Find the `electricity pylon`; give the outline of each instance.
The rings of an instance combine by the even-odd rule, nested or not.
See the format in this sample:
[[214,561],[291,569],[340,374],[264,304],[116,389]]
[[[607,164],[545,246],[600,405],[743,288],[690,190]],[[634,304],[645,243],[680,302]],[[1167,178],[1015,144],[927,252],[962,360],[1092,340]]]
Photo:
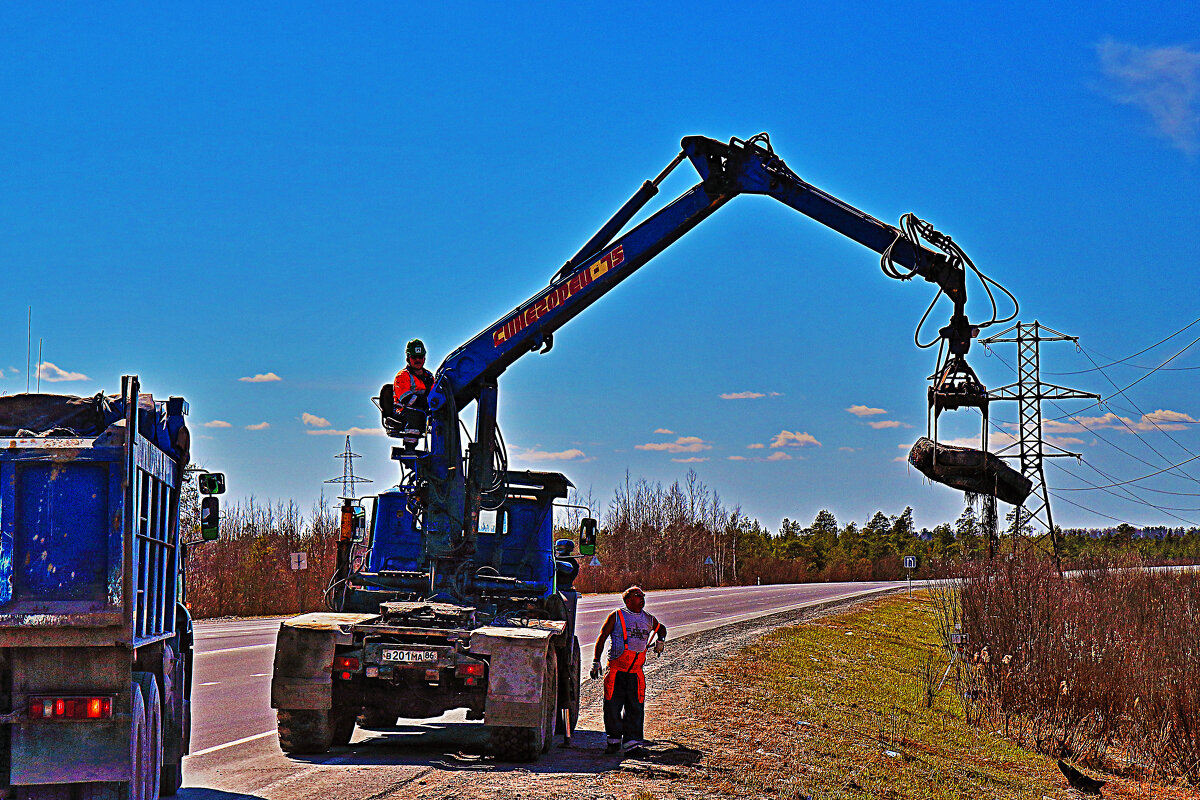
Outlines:
[[344,460],[343,476],[329,479],[323,483],[342,483],[342,494],[338,499],[354,501],[355,497],[355,485],[361,483],[371,483],[371,479],[354,476],[353,459],[362,456],[351,451],[350,436],[346,436],[345,450],[333,457]]
[[[1078,337],[1069,336],[1035,322],[1031,325],[1018,322],[1009,329],[980,341],[986,347],[999,343],[1016,343],[1018,354],[1017,382],[989,391],[989,400],[1016,400],[1019,412],[1019,435],[1017,441],[997,451],[996,455],[1006,458],[1019,458],[1022,473],[1033,485],[1027,502],[1016,508],[1014,533],[1022,532],[1027,521],[1043,524],[1051,539],[1056,564],[1061,568],[1058,536],[1053,523],[1049,491],[1045,481],[1043,462],[1044,458],[1065,457],[1081,458],[1081,454],[1071,452],[1043,439],[1041,401],[1101,399],[1099,395],[1042,382],[1040,376],[1040,346],[1041,342],[1070,341],[1078,344]],[[1019,449],[1015,454],[1004,454],[1015,446]]]

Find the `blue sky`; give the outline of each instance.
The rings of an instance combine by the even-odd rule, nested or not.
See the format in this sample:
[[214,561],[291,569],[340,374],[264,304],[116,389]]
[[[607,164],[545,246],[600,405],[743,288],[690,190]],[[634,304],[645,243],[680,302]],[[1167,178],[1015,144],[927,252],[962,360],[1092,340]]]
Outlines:
[[[1199,325],[1122,366],[1064,377],[1147,347],[1200,317],[1193,242],[1200,236],[1200,16],[1192,3],[1094,3],[1085,14],[1027,4],[572,4],[363,5],[352,11],[304,4],[6,6],[1,12],[0,259],[5,280],[0,319],[0,392],[26,388],[26,311],[32,305],[33,360],[42,341],[43,392],[116,391],[121,373],[136,372],[151,391],[188,397],[198,462],[227,473],[233,496],[313,502],[342,465],[333,458],[352,431],[358,470],[384,488],[398,477],[369,398],[401,366],[404,341],[420,335],[433,363],[537,291],[635,189],[673,159],[685,134],[725,139],[769,131],[775,149],[802,178],[892,224],[908,210],[935,223],[1021,300],[1021,317],[1079,337],[1086,353],[1064,343],[1044,347],[1043,379],[1107,395],[1170,358],[1200,333]],[[625,474],[668,482],[694,469],[724,500],[772,527],[829,508],[844,522],[913,506],[919,526],[957,517],[962,495],[928,483],[898,459],[925,429],[925,385],[934,354],[912,346],[913,329],[932,296],[928,286],[884,278],[876,255],[767,198],[739,197],[558,333],[552,354],[523,358],[501,378],[500,417],[514,466],[561,470],[603,505]],[[1051,431],[1086,461],[1062,466],[1097,486],[1134,479],[1200,454],[1200,343],[1105,407]],[[1055,520],[1069,526],[1200,523],[1196,462],[1123,489],[1093,490],[1053,465],[1046,478],[1071,503],[1055,501]],[[975,369],[991,387],[1013,381],[1014,351],[973,349]],[[950,437],[978,435],[979,419],[961,414],[942,429]],[[686,164],[664,184],[663,201],[695,183]],[[1001,427],[1017,418],[1010,403],[992,413]],[[1087,404],[1045,409],[1058,418]]]

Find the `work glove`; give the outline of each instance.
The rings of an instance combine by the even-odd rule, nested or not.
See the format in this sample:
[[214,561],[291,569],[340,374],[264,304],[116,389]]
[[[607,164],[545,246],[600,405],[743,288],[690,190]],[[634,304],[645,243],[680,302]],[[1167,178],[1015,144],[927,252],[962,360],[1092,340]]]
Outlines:
[[665,642],[662,640],[660,640],[655,643],[654,647],[654,651],[657,656],[661,656],[665,648]]
[[601,665],[599,661],[594,661],[591,668],[590,675],[591,679],[599,679],[602,674],[602,669]]

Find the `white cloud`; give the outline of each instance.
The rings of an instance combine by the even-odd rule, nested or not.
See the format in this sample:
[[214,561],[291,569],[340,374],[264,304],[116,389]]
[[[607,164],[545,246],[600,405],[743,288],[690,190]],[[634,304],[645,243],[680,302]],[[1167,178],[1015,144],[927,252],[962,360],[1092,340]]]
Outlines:
[[761,449],[765,448],[765,445],[761,443],[752,443],[747,445],[747,449]]
[[365,436],[384,436],[384,431],[380,428],[371,428],[354,427],[344,430],[329,429],[311,430],[305,431],[309,435],[321,435],[352,436],[356,435]]
[[1087,417],[1071,417],[1066,420],[1043,420],[1043,431],[1047,433],[1065,433],[1078,432],[1088,429],[1108,429],[1128,432],[1131,428],[1137,431],[1169,431],[1186,429],[1189,424],[1194,424],[1198,421],[1186,413],[1161,409],[1143,415],[1137,420],[1110,412],[1101,416]]
[[538,462],[541,461],[571,461],[585,458],[585,453],[577,448],[571,448],[563,451],[551,452],[538,450],[526,451],[521,452],[516,456],[522,460]]
[[264,430],[270,427],[269,423],[264,421],[259,423],[245,426],[245,429],[253,431]]
[[780,433],[774,436],[770,444],[770,448],[790,447],[821,446],[821,444],[817,439],[807,432],[802,433],[785,430],[781,430]]
[[314,415],[304,411],[301,418],[303,424],[307,426],[318,428],[328,428],[331,424],[328,420],[322,417]]
[[900,456],[892,459],[893,462],[900,462],[907,463],[909,459],[905,456]]
[[673,458],[672,461],[678,463],[699,463],[708,461],[709,457],[689,457],[687,458]]
[[1181,46],[1146,48],[1107,39],[1096,46],[1103,74],[1108,78],[1111,95],[1115,102],[1141,109],[1150,115],[1158,135],[1189,156],[1197,154],[1200,143],[1200,53]]
[[670,435],[674,435],[674,431],[664,428],[659,428],[654,431],[655,434]]
[[854,452],[857,448],[850,447],[846,446],[843,446],[838,448],[840,452]]
[[711,445],[699,437],[691,436],[678,437],[674,442],[662,443],[649,443],[636,445],[635,450],[662,451],[673,453],[693,453],[711,449]]
[[864,405],[854,405],[844,410],[849,413],[859,417],[879,415],[887,413],[885,409],[869,407]]
[[792,460],[792,456],[781,450],[772,453],[764,460],[771,461]]
[[727,393],[720,394],[720,398],[726,400],[751,399],[757,399],[766,396],[765,394],[751,391],[741,391],[743,392]]
[[727,456],[728,461],[729,460],[744,461],[749,460],[744,456],[737,455]]
[[911,425],[894,420],[883,420],[879,421],[869,421],[867,424],[873,429],[887,429],[903,427],[906,428],[911,428]]
[[233,426],[229,422],[217,419],[219,420],[214,420],[204,423],[204,427],[211,428],[230,428]]
[[42,362],[37,368],[34,376],[39,376],[42,380],[50,382],[87,381],[91,379],[83,373],[66,371],[50,362]]
[[241,377],[237,380],[241,382],[256,383],[275,382],[280,381],[283,379],[273,372],[268,372],[264,374],[260,373],[250,377]]

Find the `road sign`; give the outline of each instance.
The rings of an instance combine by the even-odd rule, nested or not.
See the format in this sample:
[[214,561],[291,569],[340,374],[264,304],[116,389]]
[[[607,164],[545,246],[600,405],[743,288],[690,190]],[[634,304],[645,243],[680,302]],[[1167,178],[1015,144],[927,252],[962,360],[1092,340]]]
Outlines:
[[714,565],[714,562],[711,556],[707,557],[706,558],[704,564],[709,566]]
[[904,568],[909,569],[915,569],[917,565],[915,556],[904,556]]
[[293,571],[303,570],[307,569],[307,552],[295,552],[290,554],[290,566]]
[[600,566],[601,563],[597,556],[593,556],[589,563],[590,566]]

